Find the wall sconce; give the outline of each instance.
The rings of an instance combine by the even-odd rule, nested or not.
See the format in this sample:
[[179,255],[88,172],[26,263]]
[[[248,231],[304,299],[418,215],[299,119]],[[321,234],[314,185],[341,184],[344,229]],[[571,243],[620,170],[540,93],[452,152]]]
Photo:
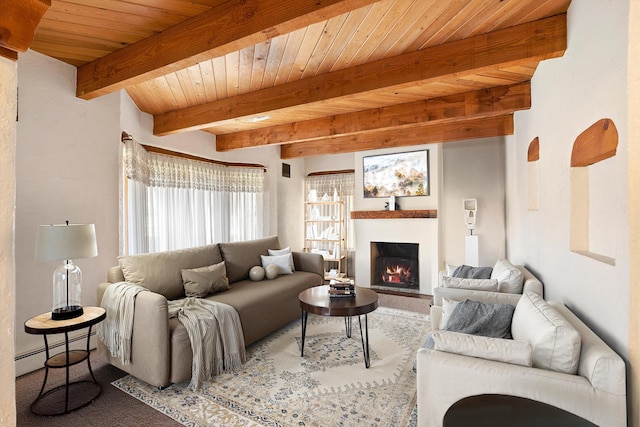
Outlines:
[[43,261],[55,260],[65,262],[54,271],[53,278],[53,299],[52,320],[71,319],[82,315],[81,293],[82,277],[80,268],[72,263],[72,259],[93,257],[98,255],[94,224],[70,224],[66,220],[66,224],[52,225],[40,225],[36,236],[35,259]]

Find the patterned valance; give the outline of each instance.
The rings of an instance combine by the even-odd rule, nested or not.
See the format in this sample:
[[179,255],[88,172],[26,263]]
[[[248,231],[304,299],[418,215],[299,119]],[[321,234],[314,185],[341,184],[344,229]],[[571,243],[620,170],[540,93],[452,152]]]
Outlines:
[[124,141],[125,146],[124,155],[125,170],[127,178],[140,182],[150,187],[202,189],[212,191],[243,192],[255,193],[264,191],[264,170],[258,167],[230,166],[165,155],[157,153],[149,152],[138,142],[131,138]]

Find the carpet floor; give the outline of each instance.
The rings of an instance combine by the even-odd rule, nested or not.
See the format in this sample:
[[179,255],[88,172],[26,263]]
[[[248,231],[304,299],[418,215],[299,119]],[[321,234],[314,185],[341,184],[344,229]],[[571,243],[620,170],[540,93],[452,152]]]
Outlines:
[[310,315],[307,326],[304,357],[300,356],[301,340],[301,326],[299,319],[247,348],[247,360],[241,371],[220,374],[196,391],[189,389],[187,381],[159,390],[129,375],[113,383],[117,387],[187,426],[199,427],[254,426],[415,426],[416,377],[413,368],[416,350],[425,340],[429,328],[427,315],[382,307],[367,315],[372,366],[365,368],[359,322],[355,319],[351,338],[346,336],[344,318]]
[[[115,387],[110,384],[128,374],[106,363],[100,355],[93,351],[91,357],[91,362],[96,379],[102,386],[102,393],[96,400],[87,406],[71,413],[62,416],[50,417],[45,417],[33,415],[30,410],[30,406],[40,390],[44,376],[43,369],[16,378],[16,394],[17,426],[22,427],[40,426],[57,427],[89,426],[98,427],[119,427],[140,426],[179,427],[180,423]],[[428,313],[429,299],[384,294],[380,294],[380,306],[412,311],[424,314]],[[71,367],[71,380],[78,379],[85,379],[87,375],[86,363],[82,363]],[[64,369],[50,370],[48,384],[64,384]]]

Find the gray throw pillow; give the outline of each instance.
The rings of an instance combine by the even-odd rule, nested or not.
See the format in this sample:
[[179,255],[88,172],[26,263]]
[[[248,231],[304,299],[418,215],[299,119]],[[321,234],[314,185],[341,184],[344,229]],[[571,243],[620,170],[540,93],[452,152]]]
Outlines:
[[453,273],[452,277],[464,278],[481,279],[490,279],[492,273],[493,267],[473,267],[466,265],[462,265],[457,267]]
[[210,294],[230,289],[229,282],[226,274],[225,261],[209,266],[192,269],[183,269],[181,272],[186,297],[205,297]]
[[[467,299],[458,303],[452,311],[443,329],[449,331],[489,337],[511,339],[511,324],[515,307],[509,304],[491,304]],[[430,333],[422,346],[425,348],[433,349],[435,345]]]

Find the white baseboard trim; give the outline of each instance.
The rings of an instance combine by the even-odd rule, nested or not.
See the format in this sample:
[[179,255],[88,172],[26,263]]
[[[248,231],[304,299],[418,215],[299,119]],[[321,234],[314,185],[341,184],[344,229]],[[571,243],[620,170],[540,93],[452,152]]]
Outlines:
[[[44,367],[46,356],[46,351],[43,340],[42,346],[15,356],[14,360],[15,364],[16,377],[35,371]],[[50,357],[65,351],[65,344],[64,339],[61,334],[59,337],[55,335],[56,340],[53,340],[48,336]],[[87,337],[86,332],[69,337],[69,348],[72,350],[86,350],[86,339]],[[96,349],[96,333],[94,329],[90,336],[90,350]]]

